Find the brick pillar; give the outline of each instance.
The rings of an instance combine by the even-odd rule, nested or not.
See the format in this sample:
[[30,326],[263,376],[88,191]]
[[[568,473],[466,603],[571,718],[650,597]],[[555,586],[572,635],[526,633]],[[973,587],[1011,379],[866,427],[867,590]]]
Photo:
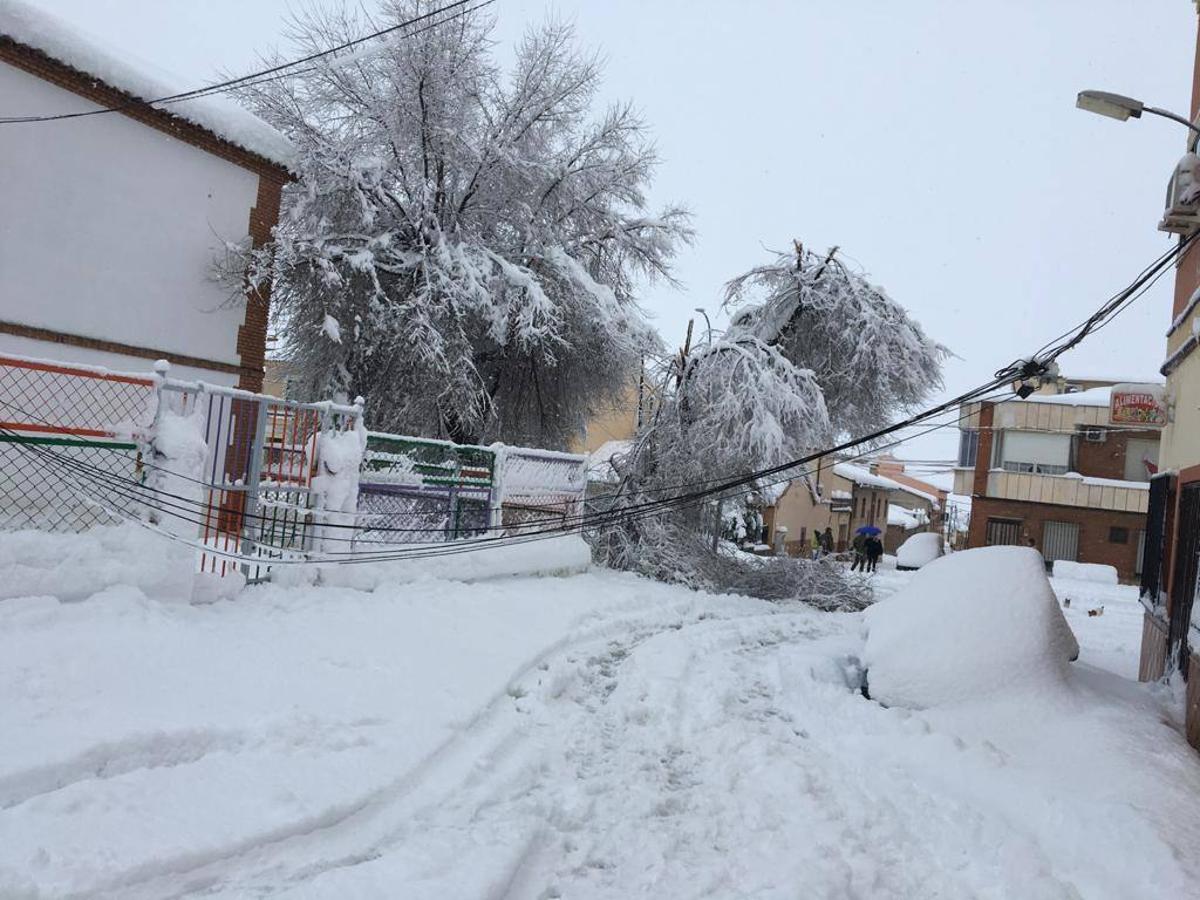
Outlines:
[[[269,312],[270,285],[266,285],[258,291],[247,290],[245,318],[237,333],[237,348],[244,371],[239,380],[238,387],[255,392],[262,391]],[[283,186],[282,180],[260,174],[256,203],[250,212],[249,231],[254,249],[261,248],[272,239],[272,230],[278,220]]]
[[987,495],[988,474],[992,454],[993,438],[994,404],[983,401],[980,405],[979,422],[979,436],[972,490],[972,497],[982,497]]

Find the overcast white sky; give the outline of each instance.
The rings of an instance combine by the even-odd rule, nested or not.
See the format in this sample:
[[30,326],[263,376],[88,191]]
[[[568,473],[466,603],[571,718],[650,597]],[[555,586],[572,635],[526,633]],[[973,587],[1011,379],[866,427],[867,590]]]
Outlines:
[[[921,0],[806,0],[734,3],[696,0],[497,0],[497,38],[506,46],[550,11],[575,22],[581,42],[608,55],[607,95],[635,101],[655,130],[663,161],[653,194],[658,202],[681,200],[693,209],[699,238],[677,263],[684,290],[650,289],[644,300],[668,342],[679,342],[694,306],[717,312],[722,282],[798,238],[813,247],[839,246],[958,356],[947,365],[947,391],[960,392],[1079,321],[1169,245],[1156,228],[1168,175],[1185,146],[1185,130],[1158,118],[1121,124],[1073,109],[1075,93],[1088,87],[1114,90],[1186,114],[1188,110],[1197,13],[1191,0]],[[42,5],[114,45],[201,84],[219,72],[253,69],[256,52],[276,44],[289,0],[40,0]],[[1171,289],[1169,276],[1122,318],[1064,359],[1064,371],[1128,376],[1153,375],[1164,355]],[[897,455],[917,458],[952,456],[957,438],[948,431],[908,443]]]

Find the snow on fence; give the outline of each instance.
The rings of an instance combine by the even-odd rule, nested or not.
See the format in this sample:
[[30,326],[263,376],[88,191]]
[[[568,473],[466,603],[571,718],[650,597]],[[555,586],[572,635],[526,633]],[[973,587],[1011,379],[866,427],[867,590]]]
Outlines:
[[[102,505],[85,498],[72,478],[81,471],[94,471],[114,479],[142,479],[144,472],[139,450],[140,437],[153,420],[155,408],[155,379],[147,373],[119,373],[97,368],[12,356],[0,356],[0,530],[31,528],[56,531],[77,531],[99,524],[112,524],[119,520]],[[114,500],[105,481],[96,486],[101,500]]]
[[5,355],[0,362],[0,530],[79,531],[136,518],[200,548],[197,565],[204,572],[262,577],[273,560],[369,550],[368,544],[438,542],[488,534],[517,534],[574,523],[584,507],[586,456],[500,445],[482,447],[365,431],[360,406],[297,402],[229,388],[172,379],[164,362],[151,373],[119,373],[96,368]]
[[567,522],[578,522],[578,516],[582,515],[587,485],[587,456],[552,451],[496,445],[499,464],[500,521],[507,533],[550,527]]
[[[174,532],[198,536],[205,548],[200,560],[200,570],[225,576],[238,568],[231,556],[253,557],[263,562],[240,567],[249,578],[261,577],[274,559],[301,556],[313,550],[349,553],[352,543],[358,472],[361,459],[361,408],[325,402],[302,403],[236,389],[164,379],[160,382],[161,397],[149,447],[159,463],[154,466],[163,507],[151,513]],[[178,504],[179,490],[198,492],[197,503]],[[171,505],[197,509],[197,515],[184,518]],[[188,452],[188,442],[201,446],[199,457]],[[190,428],[190,439],[180,434]],[[163,448],[164,437],[172,446]]]
[[370,431],[359,484],[358,511],[363,539],[392,543],[415,543],[438,542],[486,533],[492,521],[493,491],[496,454],[491,449]]
[[135,517],[203,548],[198,561],[202,570],[226,575],[239,568],[229,555],[257,557],[262,564],[240,566],[247,577],[260,577],[272,559],[336,542],[327,525],[353,522],[360,454],[347,453],[359,440],[361,408],[327,403],[303,404],[235,389],[170,379],[163,363],[152,373],[119,373],[100,368],[13,356],[0,357],[0,530],[81,531]]
[[441,542],[485,534],[513,534],[572,521],[581,512],[586,484],[586,456],[498,444],[484,447],[370,431],[360,479],[358,512],[364,538],[393,543]]

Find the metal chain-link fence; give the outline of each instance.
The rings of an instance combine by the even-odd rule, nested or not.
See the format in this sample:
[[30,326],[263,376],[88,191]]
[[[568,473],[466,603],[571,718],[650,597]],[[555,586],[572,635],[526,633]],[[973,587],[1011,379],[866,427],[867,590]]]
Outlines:
[[143,472],[138,442],[154,418],[156,385],[152,377],[108,372],[101,369],[0,356],[0,530],[29,529],[70,532],[121,521],[113,511],[121,509],[126,501],[126,481],[141,479]]

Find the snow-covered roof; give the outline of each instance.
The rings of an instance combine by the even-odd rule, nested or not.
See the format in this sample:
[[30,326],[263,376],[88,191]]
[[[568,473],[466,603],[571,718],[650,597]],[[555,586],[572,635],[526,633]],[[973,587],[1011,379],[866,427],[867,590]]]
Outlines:
[[867,468],[848,463],[835,463],[833,470],[836,475],[861,485],[887,490],[898,490],[902,488],[899,483],[887,478],[873,474]]
[[915,511],[907,509],[896,504],[888,504],[887,517],[887,524],[899,526],[910,530],[928,522],[927,517]]
[[892,479],[871,473],[867,468],[848,463],[836,463],[833,467],[834,474],[863,486],[883,490],[903,492],[927,501],[935,505],[939,504],[939,499],[936,495],[932,495]]
[[[105,47],[101,41],[59,18],[22,0],[0,0],[0,34],[46,55],[113,88],[143,100],[151,100],[187,91],[197,87],[146,62],[136,59],[126,52]],[[166,105],[161,109],[204,129],[221,139],[285,167],[290,167],[295,160],[295,149],[286,136],[224,95],[211,95]],[[39,110],[17,110],[18,114],[37,114]]]
[[1150,373],[1130,374],[1126,373],[1122,375],[1108,373],[1086,372],[1080,373],[1073,370],[1062,377],[1067,383],[1078,382],[1107,382],[1112,384],[1129,383],[1146,383],[1159,384],[1163,383],[1163,377],[1158,373]]
[[1111,387],[1106,386],[1072,393],[1056,394],[1032,394],[1023,402],[1086,407],[1109,407],[1111,399]]

